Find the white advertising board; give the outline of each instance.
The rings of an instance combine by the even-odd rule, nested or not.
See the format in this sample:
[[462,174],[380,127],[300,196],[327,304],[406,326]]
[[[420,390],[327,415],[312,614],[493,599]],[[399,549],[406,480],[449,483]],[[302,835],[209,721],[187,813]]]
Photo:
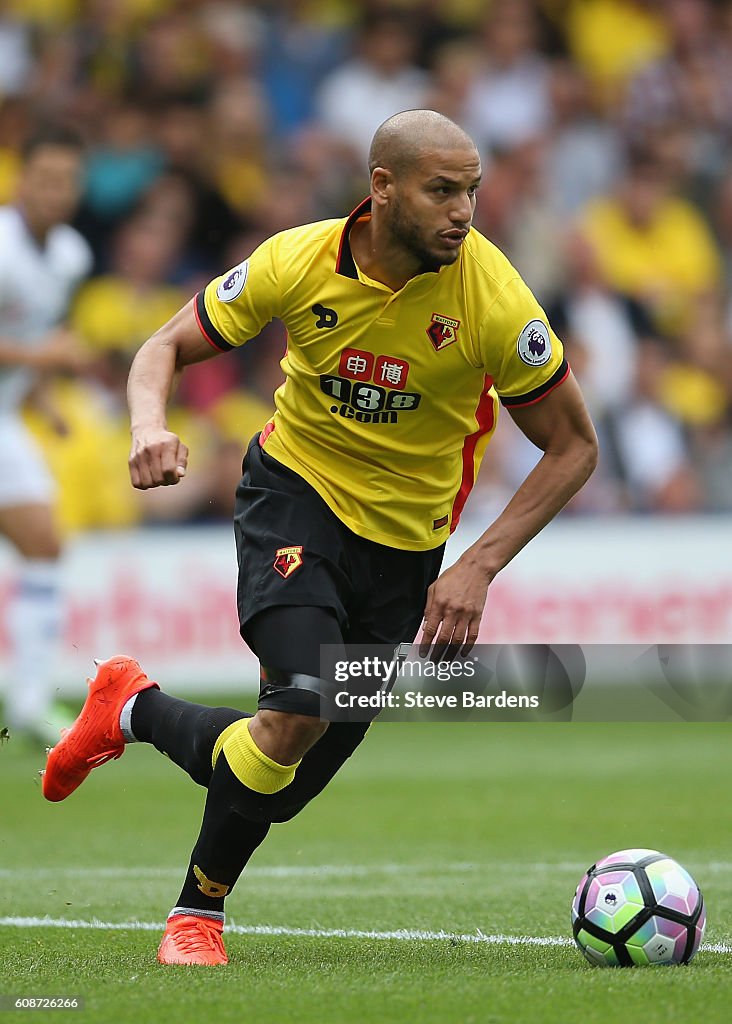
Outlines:
[[[732,643],[732,523],[722,518],[686,520],[622,519],[562,519],[537,537],[492,584],[479,640],[484,643]],[[235,555],[232,531],[225,528],[160,529],[79,536],[68,544],[64,565],[66,623],[57,676],[61,693],[78,693],[92,668],[92,658],[125,652],[138,657],[149,674],[171,689],[252,689],[258,676],[256,662],[238,635]],[[7,611],[17,564],[9,547],[0,547],[0,681],[8,683]],[[481,531],[467,522],[450,542],[446,564],[456,559]]]

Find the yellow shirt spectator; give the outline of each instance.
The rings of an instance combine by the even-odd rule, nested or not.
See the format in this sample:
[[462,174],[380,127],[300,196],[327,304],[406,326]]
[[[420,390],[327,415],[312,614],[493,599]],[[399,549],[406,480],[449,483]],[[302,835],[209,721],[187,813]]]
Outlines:
[[669,45],[668,33],[661,15],[648,5],[631,0],[573,0],[567,18],[566,32],[571,54],[590,80],[597,88],[598,94],[608,102],[612,101],[625,81],[644,65],[666,53]]
[[[147,519],[185,520],[192,494],[170,493],[179,489],[166,488],[157,493],[135,491],[130,482],[127,464],[130,446],[129,421],[126,408],[121,398],[118,412],[110,412],[104,394],[81,381],[55,381],[49,399],[69,431],[63,436],[54,430],[48,418],[32,409],[25,413],[26,422],[40,446],[57,482],[56,509],[60,525],[64,532],[132,527]],[[180,434],[197,454],[191,473],[194,480],[204,469],[213,444],[210,427],[202,418],[184,409],[171,407],[169,419],[170,429]]]
[[133,352],[163,323],[185,304],[189,296],[185,291],[174,286],[159,284],[142,291],[120,276],[110,275],[90,280],[80,291],[72,312],[72,326],[83,338],[88,345],[98,351],[114,349]]
[[15,199],[21,164],[21,159],[19,153],[13,149],[3,146],[0,150],[0,205],[6,205]]
[[668,197],[661,201],[646,223],[633,222],[619,198],[605,198],[593,201],[585,208],[580,225],[582,232],[592,245],[606,282],[617,291],[637,298],[654,310],[658,328],[675,335],[688,326],[694,299],[715,289],[721,281],[721,263],[713,237],[702,216],[689,202],[677,197]]
[[79,381],[58,381],[51,389],[51,402],[66,425],[68,433],[60,437],[45,417],[34,411],[26,412],[25,419],[39,444],[58,485],[56,508],[61,528],[66,532],[109,527],[126,527],[138,523],[141,517],[139,497],[130,484],[127,468],[129,445],[129,425],[120,418],[110,416],[97,392]]
[[[9,0],[6,7],[16,18],[39,25],[48,26],[66,25],[79,19],[87,5],[83,0]],[[120,5],[119,17],[130,21],[154,16],[166,12],[172,5],[173,0],[125,0],[124,4]]]

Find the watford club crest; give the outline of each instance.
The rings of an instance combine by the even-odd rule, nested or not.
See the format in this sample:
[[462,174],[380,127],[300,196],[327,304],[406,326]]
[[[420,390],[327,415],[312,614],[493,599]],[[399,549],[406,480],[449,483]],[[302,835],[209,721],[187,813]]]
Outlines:
[[457,341],[457,331],[460,325],[460,321],[435,313],[432,315],[432,321],[426,332],[430,339],[436,351],[440,351],[450,345]]
[[276,556],[272,567],[285,579],[292,575],[303,563],[302,550],[302,545],[279,548],[276,552]]

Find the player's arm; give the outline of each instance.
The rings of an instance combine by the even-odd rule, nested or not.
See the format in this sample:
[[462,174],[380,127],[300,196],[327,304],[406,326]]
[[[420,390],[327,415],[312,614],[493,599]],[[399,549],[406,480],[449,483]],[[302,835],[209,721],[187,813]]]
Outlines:
[[176,435],[167,429],[166,409],[176,376],[187,366],[212,357],[219,352],[205,338],[198,324],[194,311],[195,300],[191,300],[162,327],[146,341],[136,354],[129,373],[127,392],[132,438],[129,466],[132,485],[139,489],[175,484],[185,475],[189,450]]
[[282,297],[288,283],[276,254],[280,236],[275,236],[265,241],[245,260],[220,277],[215,279],[146,342],[135,356],[128,380],[128,402],[131,420],[132,444],[129,463],[132,485],[141,489],[177,483],[186,472],[188,450],[176,435],[167,430],[166,409],[176,375],[187,366],[238,347],[257,334],[273,317],[283,315],[284,306]]
[[0,337],[0,366],[14,367],[19,366],[41,371],[65,371],[80,372],[88,366],[89,357],[80,344],[75,334],[66,327],[61,326],[47,334],[40,344],[36,342],[32,345],[5,337]]
[[464,645],[464,654],[476,641],[489,585],[493,579],[529,541],[547,525],[589,478],[596,465],[598,454],[597,438],[579,388],[573,376],[569,374],[563,382],[539,401],[529,405],[509,409],[512,417],[522,431],[544,454],[537,465],[519,488],[503,512],[471,547],[430,588],[425,613],[425,623],[420,651],[425,656],[434,642],[436,654],[447,645]]

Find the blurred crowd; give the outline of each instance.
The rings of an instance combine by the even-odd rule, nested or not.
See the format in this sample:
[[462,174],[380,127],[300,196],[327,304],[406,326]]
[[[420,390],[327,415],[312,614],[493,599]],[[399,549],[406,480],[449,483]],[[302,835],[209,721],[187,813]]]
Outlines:
[[[732,512],[732,0],[323,0],[0,0],[0,202],[12,201],[23,140],[43,121],[77,126],[88,145],[86,191],[76,224],[95,250],[95,271],[76,297],[70,324],[90,354],[85,374],[53,382],[51,408],[27,411],[59,480],[61,521],[70,529],[229,518],[245,443],[269,416],[285,344],[284,327],[276,322],[242,350],[187,370],[176,393],[170,423],[192,449],[186,485],[141,495],[130,489],[126,471],[128,436],[124,390],[130,360],[141,343],[211,278],[247,256],[263,238],[288,226],[348,213],[367,191],[366,153],[374,128],[396,110],[427,106],[449,115],[472,133],[485,164],[474,223],[510,257],[545,307],[580,381],[601,438],[602,465],[570,509],[576,514]],[[539,456],[504,417],[468,509],[477,519],[502,506]]]

